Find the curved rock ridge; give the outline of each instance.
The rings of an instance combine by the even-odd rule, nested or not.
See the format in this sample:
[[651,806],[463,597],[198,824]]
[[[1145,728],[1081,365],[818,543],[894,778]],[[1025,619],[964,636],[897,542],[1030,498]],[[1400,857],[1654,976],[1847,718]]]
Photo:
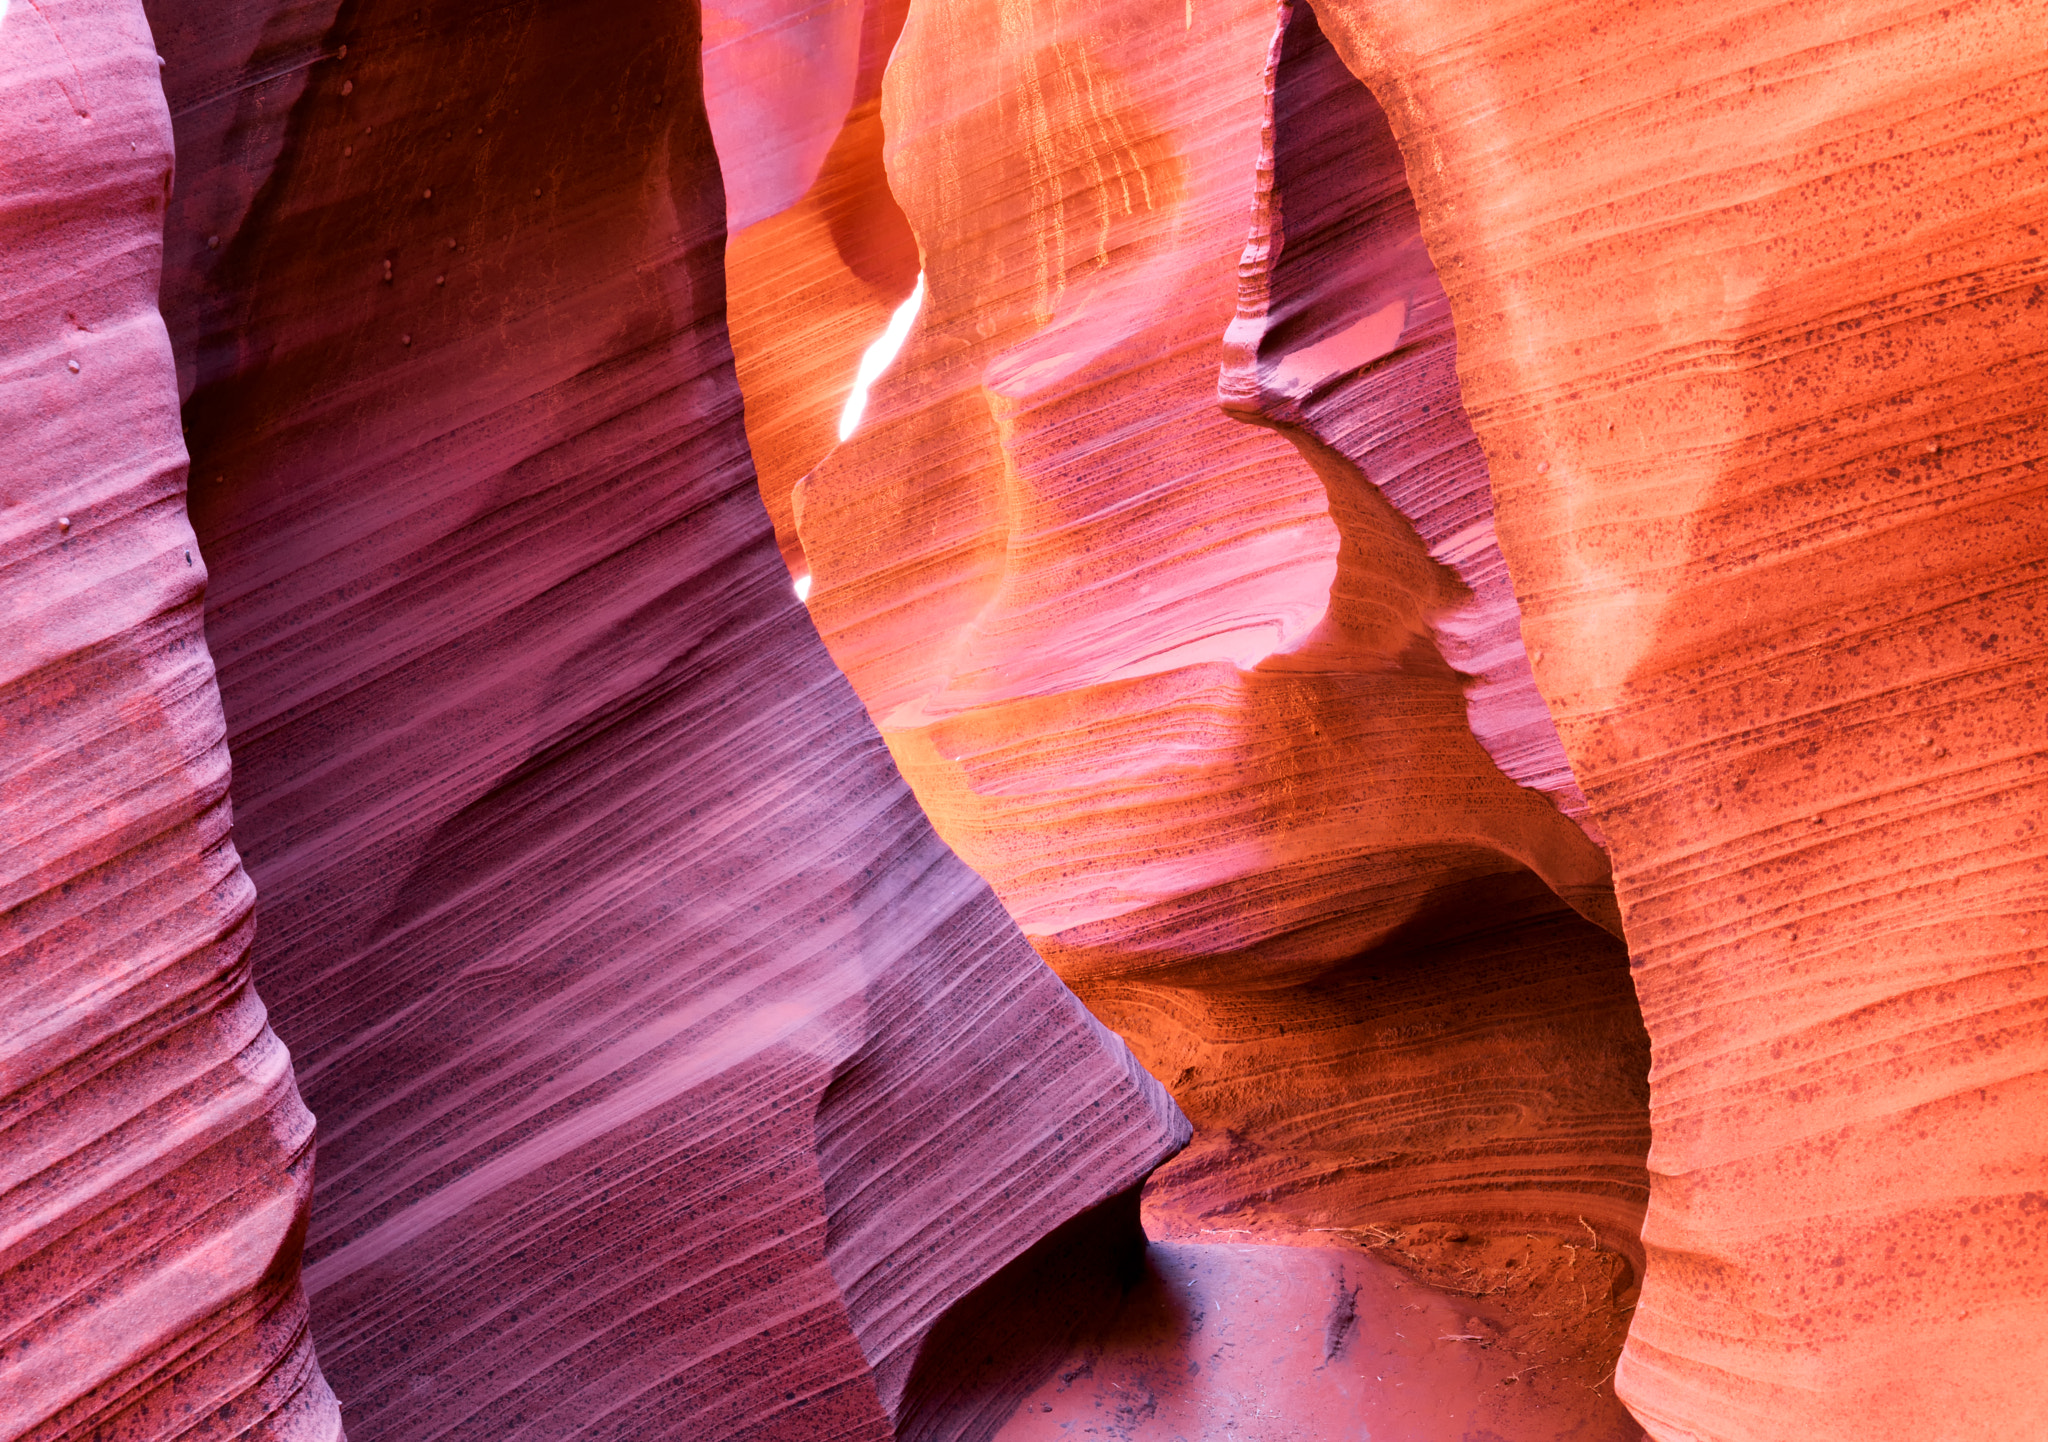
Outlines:
[[[1127,980],[1083,985],[1081,996],[1171,1088],[1198,1128],[1196,1143],[1154,1175],[1144,1198],[1148,1234],[1195,1239],[1228,1232],[1282,1236],[1434,1222],[1468,1222],[1475,1228],[1564,1230],[1641,1264],[1648,1047],[1630,995],[1625,950],[1612,938],[1559,906],[1545,913],[1531,895],[1528,918],[1417,948],[1385,947],[1301,986],[1237,991],[1174,988]],[[1498,891],[1469,898],[1476,909],[1508,914],[1510,898]]]
[[1192,979],[1309,974],[1415,922],[1458,886],[1532,869],[1576,904],[1611,919],[1604,855],[1546,800],[1506,778],[1466,729],[1460,681],[1435,651],[1429,619],[1457,602],[1462,586],[1370,484],[1320,474],[1274,434],[1238,423],[1215,406],[1217,346],[1232,320],[1275,12],[1261,3],[1206,10],[1198,23],[1167,6],[1138,6],[1113,26],[1093,7],[1044,4],[1013,12],[962,0],[913,8],[886,75],[883,106],[891,187],[919,240],[928,293],[906,349],[877,387],[860,430],[814,466],[792,498],[814,615],[938,829],[1070,980],[1137,967]]
[[[213,569],[206,621],[236,760],[237,834],[262,899],[255,964],[322,1130],[305,1270],[322,1357],[352,1437],[886,1438],[912,1429],[949,1436],[989,1398],[911,1386],[977,1334],[939,1325],[990,1279],[1070,1222],[1133,1242],[1136,1218],[1114,1203],[1189,1136],[1169,1097],[1047,971],[983,884],[936,838],[792,594],[754,484],[723,320],[723,197],[700,91],[697,24],[688,9],[533,2],[510,7],[384,3],[159,17],[188,196],[170,329],[190,360],[195,525]],[[1043,1292],[1051,1304],[1098,1285],[1079,1243]]]
[[243,1437],[311,1442],[340,1437],[338,1411],[314,1357],[298,1270],[312,1181],[314,1125],[249,977],[254,892],[230,835],[229,768],[219,693],[201,629],[206,571],[184,509],[186,469],[170,343],[156,305],[164,208],[171,186],[172,132],[141,7],[113,0],[97,6],[15,6],[0,28],[0,739],[0,1435],[29,1442],[82,1437]]
[[[846,346],[834,386],[807,346],[830,299],[779,288],[791,261],[829,267],[835,255],[817,239],[787,246],[775,268],[734,244],[727,271],[764,304],[744,382],[751,434],[792,434],[802,413],[825,452],[795,488],[793,570],[812,574],[811,609],[941,834],[988,878],[1044,956],[1191,1111],[1197,1141],[1147,1185],[1142,1215],[1155,1239],[1342,1238],[1381,1249],[1434,1284],[1490,1296],[1583,1370],[1523,1414],[1528,1427],[1634,1435],[1606,1385],[1640,1264],[1647,1050],[1619,943],[1559,903],[1558,893],[1614,925],[1602,853],[1547,796],[1511,781],[1473,738],[1464,686],[1433,639],[1444,617],[1482,616],[1520,650],[1497,551],[1482,606],[1359,466],[1300,424],[1284,439],[1217,406],[1217,370],[1232,330],[1257,158],[1285,119],[1286,158],[1362,133],[1377,150],[1361,185],[1407,194],[1385,119],[1307,25],[1283,76],[1273,7],[1240,6],[1173,33],[1164,8],[1131,8],[1126,24],[1058,4],[1003,11],[962,3],[914,7],[883,84],[889,182],[918,239],[928,293],[907,345],[849,440],[822,438],[853,364]],[[1487,541],[1483,460],[1461,419],[1440,287],[1434,317],[1350,393],[1346,423],[1396,431],[1414,400],[1447,407],[1454,433],[1408,436],[1401,498],[1446,485]],[[1288,172],[1329,215],[1320,253],[1305,222],[1287,304],[1331,318],[1356,301],[1343,270],[1385,236],[1413,289],[1434,286],[1410,206],[1376,231],[1348,214],[1360,194]],[[1440,1259],[1411,1231],[1449,1221],[1558,1250],[1559,1291],[1519,1287],[1506,1243]],[[1554,762],[1562,753],[1526,680],[1517,706],[1535,705]],[[1601,1255],[1574,1278],[1572,1246]]]
[[1466,712],[1474,736],[1508,777],[1551,798],[1600,842],[1523,649],[1513,587],[1495,537],[1486,462],[1459,401],[1455,340],[1444,290],[1424,246],[1402,158],[1380,106],[1330,49],[1306,0],[1284,0],[1268,66],[1268,115],[1258,173],[1252,233],[1241,262],[1238,310],[1226,336],[1219,394],[1224,408],[1279,428],[1330,478],[1333,509],[1364,482],[1374,485],[1415,528],[1431,557],[1454,573],[1465,594],[1429,619],[1445,661],[1466,678]]
[[1320,0],[1322,28],[1383,103],[1408,162],[1424,233],[1452,303],[1465,404],[1486,452],[1536,673],[1611,852],[1653,1059],[1647,1278],[1617,1385],[1658,1439],[1954,1439],[2042,1434],[2048,1253],[2037,1220],[2048,1181],[2042,753],[2048,296],[2040,213],[2048,188],[2048,87],[2037,7],[2018,2],[1712,7]]

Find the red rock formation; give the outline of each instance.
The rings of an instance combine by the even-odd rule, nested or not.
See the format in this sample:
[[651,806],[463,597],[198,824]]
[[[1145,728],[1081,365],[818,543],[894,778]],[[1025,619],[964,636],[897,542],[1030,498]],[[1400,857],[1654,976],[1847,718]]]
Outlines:
[[314,1360],[298,1266],[311,1188],[313,1123],[249,978],[252,889],[230,837],[229,771],[219,695],[200,625],[205,569],[183,507],[186,473],[169,342],[156,307],[162,217],[171,182],[171,129],[141,8],[115,2],[94,8],[17,5],[0,26],[0,595],[0,1067],[0,1436],[23,1439],[166,1436],[313,1439],[338,1436],[337,1407]]
[[[1659,1436],[1978,1435],[2033,1416],[1995,1339],[2025,1314],[2034,1268],[1965,1268],[1971,1240],[2011,1249],[2040,1168],[2032,1133],[2035,916],[2029,702],[2037,416],[2037,72],[2017,5],[1872,7],[1824,18],[1783,6],[1740,19],[1677,4],[1604,17],[1511,1],[1478,10],[1338,0],[1319,7],[1351,69],[1378,90],[1419,190],[1408,221],[1377,120],[1313,54],[1282,50],[1274,120],[1280,255],[1254,244],[1225,400],[1297,431],[1357,563],[1316,539],[1315,499],[1266,453],[1231,448],[1175,381],[1221,267],[1202,227],[1230,186],[1203,168],[1244,139],[1250,17],[1115,24],[1040,5],[1001,27],[963,4],[915,12],[890,80],[891,169],[932,277],[926,318],[865,431],[806,482],[796,511],[825,630],[939,824],[1098,1008],[1147,978],[1216,993],[1255,950],[1275,982],[1386,934],[1359,920],[1394,910],[1272,852],[1275,836],[1332,846],[1312,825],[1359,717],[1402,713],[1359,691],[1286,732],[1283,804],[1260,806],[1260,749],[1214,743],[1265,676],[1364,653],[1405,661],[1398,639],[1434,630],[1485,683],[1471,694],[1473,726],[1511,773],[1577,805],[1530,713],[1518,658],[1472,632],[1503,635],[1499,567],[1459,546],[1478,496],[1462,422],[1390,426],[1386,408],[1448,391],[1452,340],[1413,241],[1418,227],[1445,276],[1473,428],[1490,452],[1536,660],[1601,830],[1614,834],[1661,1081],[1652,1282],[1624,1379]],[[1442,795],[1397,772],[1399,854],[1429,888],[1476,878],[1423,846]],[[1245,1005],[1202,1000],[1155,1048],[1140,1016],[1173,1008],[1129,993],[1119,1021],[1154,1061]],[[1363,472],[1467,585],[1403,564],[1403,531],[1355,482]],[[1272,563],[1217,546],[1252,499],[1278,545]],[[1211,654],[1257,664],[1166,695],[1152,677]],[[1921,1327],[1977,1360],[1957,1369],[1903,1357]],[[1319,146],[1355,165],[1348,194],[1317,188]],[[1308,193],[1287,181],[1289,114],[1317,119],[1299,140]],[[1949,1303],[1920,1280],[1931,1266],[1977,1277]],[[1904,1163],[1879,1162],[1898,1126],[1920,1129]],[[1958,949],[1927,918],[1973,918]],[[1352,621],[1353,595],[1405,608]],[[1201,137],[1172,119],[1199,96]]]
[[[1092,11],[1045,6],[1006,30],[991,10],[961,3],[914,8],[886,82],[890,178],[921,246],[929,293],[906,351],[875,392],[867,421],[800,483],[793,507],[815,615],[942,834],[992,882],[1045,955],[1187,1106],[1201,1128],[1194,1148],[1147,1189],[1147,1231],[1184,1238],[1343,1231],[1446,1278],[1407,1229],[1448,1218],[1607,1244],[1602,1285],[1569,1343],[1596,1362],[1537,1426],[1628,1428],[1603,1389],[1620,1332],[1641,1215],[1645,1046],[1619,945],[1560,905],[1551,887],[1606,917],[1605,858],[1545,795],[1515,785],[1475,739],[1467,714],[1523,779],[1576,799],[1526,668],[1485,504],[1484,466],[1458,405],[1449,328],[1383,115],[1321,42],[1307,13],[1277,46],[1272,8],[1244,7],[1159,43],[1158,14],[1120,29]],[[1389,364],[1358,375],[1374,354],[1330,367],[1338,409],[1236,418],[1215,406],[1226,332],[1257,353],[1251,298],[1280,348],[1313,349],[1391,275],[1401,310]],[[753,433],[785,434],[840,399],[813,358],[818,292],[795,293],[735,247],[728,269],[771,306],[743,372]],[[1291,194],[1299,244],[1279,257],[1257,235],[1244,299],[1236,283],[1249,217],[1268,228]],[[1470,698],[1436,649],[1440,629],[1493,670]],[[1301,156],[1358,141],[1374,162],[1331,182]],[[1262,132],[1283,184],[1254,190]],[[1400,426],[1415,394],[1444,424]],[[1510,1284],[1504,1253],[1482,1291]]]
[[1520,636],[1519,613],[1495,535],[1486,463],[1461,405],[1455,368],[1456,345],[1446,297],[1423,243],[1402,159],[1382,109],[1332,51],[1306,1],[1284,0],[1268,66],[1269,115],[1254,206],[1253,233],[1242,264],[1238,313],[1225,339],[1220,397],[1226,409],[1281,429],[1328,480],[1334,507],[1372,485],[1415,527],[1432,558],[1451,570],[1468,595],[1430,617],[1444,659],[1465,678],[1467,717],[1474,735],[1507,777],[1550,796],[1585,826],[1585,805],[1535,681]]
[[1263,1235],[1452,1221],[1516,1228],[1595,1225],[1606,1245],[1641,1262],[1646,1044],[1634,1012],[1621,945],[1562,910],[1434,944],[1384,947],[1309,983],[1277,989],[1174,988],[1142,980],[1087,983],[1081,993],[1172,1089],[1200,1130],[1196,1144],[1160,1172],[1146,1193],[1151,1234],[1195,1239],[1233,1229]]
[[[800,486],[795,513],[815,580],[812,609],[942,835],[989,879],[1042,951],[1157,966],[1159,953],[1242,980],[1255,965],[1276,976],[1344,958],[1410,920],[1446,887],[1532,868],[1596,914],[1604,908],[1605,858],[1543,798],[1508,782],[1465,729],[1463,694],[1430,643],[1430,620],[1460,589],[1369,486],[1330,500],[1323,480],[1273,435],[1237,423],[1214,407],[1217,344],[1232,319],[1273,12],[1250,4],[1179,33],[1163,58],[1148,27],[1103,30],[1095,10],[1049,8],[1013,35],[975,4],[914,10],[889,72],[888,128],[893,186],[923,246],[929,295],[905,355],[875,393],[867,421]],[[994,143],[1013,133],[1031,138],[1020,156]]]
[[[1324,1432],[1360,1425],[1537,1439],[1629,1436],[1604,1375],[1632,1315],[1618,1386],[1659,1441],[2031,1436],[2042,1286],[2040,707],[2043,81],[2032,14],[2014,0],[1724,8],[1347,0],[1231,3],[742,0],[711,12],[707,118],[688,8],[376,1],[155,6],[179,151],[159,323],[152,307],[167,139],[143,26],[114,4],[16,7],[0,30],[0,301],[7,834],[1,1418],[28,1435],[333,1434],[296,1270],[305,1244],[315,1338],[355,1433],[1024,1439],[1054,1425]],[[923,275],[917,328],[850,440],[838,428],[859,353]],[[1140,1260],[1138,1182],[1188,1135],[1158,1087],[1029,953],[995,897],[1199,1127],[1141,1201],[1160,1248]],[[1186,1295],[1241,1309],[1245,1286],[1287,1301],[1281,1330],[1228,1317],[1260,1371],[1224,1366]],[[251,895],[255,969],[322,1126],[322,1159],[249,979]],[[184,524],[173,393],[187,395],[198,545]],[[787,582],[815,571],[814,614],[854,687],[836,675]],[[1380,1386],[1388,1359],[1431,1379],[1426,1410]],[[1409,1351],[1397,1307],[1464,1328]],[[1191,1248],[1249,1236],[1353,1248]]]
[[[251,893],[228,842],[221,718],[198,629],[199,569],[182,514],[170,351],[152,305],[168,136],[142,18],[86,17],[75,45],[109,93],[98,141],[68,139],[47,157],[53,173],[106,164],[105,223],[18,217],[33,276],[105,271],[96,287],[34,293],[22,321],[33,445],[103,474],[23,497],[26,578],[87,604],[82,624],[41,605],[16,622],[33,657],[8,706],[43,765],[14,779],[9,812],[24,820],[16,974],[45,1016],[10,1053],[34,1179],[18,1190],[16,1332],[38,1350],[10,1404],[54,1437],[112,1412],[138,1437],[186,1431],[185,1405],[221,1406],[206,1429],[334,1430],[335,1408],[312,1368],[296,1262],[303,1235],[321,1355],[357,1439],[447,1431],[817,1438],[939,1428],[984,1398],[912,1385],[978,1336],[933,1325],[1014,1258],[1070,1263],[1137,1237],[1130,1207],[1108,1206],[1188,1134],[1162,1092],[1035,958],[984,887],[934,837],[790,592],[748,466],[722,318],[722,202],[698,88],[695,24],[664,7],[424,12],[373,3],[331,16],[250,8],[161,23],[187,188],[174,220],[171,330],[187,356],[197,532],[214,567],[206,614],[236,765],[239,835],[261,898],[257,964],[323,1131],[309,1232],[310,1122],[242,971]],[[94,924],[156,931],[154,969],[114,945],[54,993],[39,972]],[[73,103],[53,41],[8,122],[23,134]],[[94,433],[52,387],[133,399],[129,423]],[[86,1288],[129,1287],[118,1311],[92,1313]],[[79,916],[79,881],[126,896]],[[172,1195],[213,1208],[179,1234]],[[1110,1274],[1099,1267],[1046,1290],[1053,1302]],[[153,1102],[184,1126],[146,1141]],[[115,1055],[151,1038],[177,1062]],[[65,347],[58,312],[96,339]],[[58,783],[81,747],[96,771]],[[147,1212],[93,1217],[120,1196]],[[76,1332],[117,1324],[121,1347]]]
[[1327,0],[1316,7],[1339,50],[1388,107],[1456,322],[1465,401],[1487,454],[1537,674],[1612,854],[1654,1063],[1648,1276],[1618,1385],[1659,1439],[1968,1438],[2041,1434],[2044,1144],[2041,715],[2044,364],[2048,334],[2039,213],[2048,173],[2039,8],[2019,3],[1725,7]]

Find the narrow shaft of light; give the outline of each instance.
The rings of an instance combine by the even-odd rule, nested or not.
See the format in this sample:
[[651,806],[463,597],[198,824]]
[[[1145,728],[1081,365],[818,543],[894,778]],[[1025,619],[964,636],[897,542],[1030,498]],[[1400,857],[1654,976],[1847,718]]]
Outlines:
[[925,276],[920,272],[912,293],[894,312],[885,331],[864,351],[853,387],[841,415],[838,428],[839,439],[843,442],[854,433],[862,417],[871,387],[893,361],[906,341],[921,306],[925,290]]
[[806,602],[812,586],[812,576],[808,573],[795,579],[793,585],[795,595],[800,602]]

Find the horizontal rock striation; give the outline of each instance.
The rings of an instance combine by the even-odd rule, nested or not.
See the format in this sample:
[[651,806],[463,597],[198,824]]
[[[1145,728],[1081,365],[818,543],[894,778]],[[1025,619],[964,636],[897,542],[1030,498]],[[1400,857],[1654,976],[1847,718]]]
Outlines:
[[[732,0],[704,8],[587,0],[17,3],[0,26],[0,1120],[0,1431],[10,1437],[944,1439],[1350,1428],[1621,1442],[1643,1424],[1659,1442],[1943,1442],[2045,1433],[2042,866],[2048,69],[2023,0],[1853,0],[1832,7],[1395,0]],[[875,380],[892,315],[908,343]]]
[[[1640,1265],[1645,1181],[1647,1041],[1633,1007],[1624,948],[1604,932],[1559,908],[1451,940],[1410,948],[1388,946],[1299,986],[1241,991],[1178,989],[1127,981],[1084,985],[1081,995],[1171,1088],[1198,1128],[1198,1142],[1155,1174],[1145,1194],[1148,1233],[1198,1239],[1227,1231],[1272,1236],[1442,1221],[1498,1230],[1553,1228],[1561,1219],[1581,1242],[1590,1226],[1605,1246]],[[1491,909],[1505,898],[1473,897]]]
[[207,573],[185,511],[186,464],[170,345],[156,304],[163,218],[172,180],[171,131],[148,27],[137,5],[15,6],[0,27],[0,663],[0,1435],[29,1442],[84,1437],[241,1437],[311,1442],[339,1437],[338,1409],[315,1361],[298,1270],[312,1184],[314,1125],[249,977],[254,892],[230,833],[229,768],[221,705],[200,622]]
[[1653,1059],[1647,1280],[1617,1384],[1659,1440],[1970,1438],[2041,1432],[2044,1150],[2042,801],[2043,425],[2048,313],[2039,213],[2048,175],[2038,11],[2020,3],[1725,7],[1322,0],[1322,28],[1387,108],[1456,322],[1464,399],[1491,466],[1500,527],[1538,677],[1612,856]]

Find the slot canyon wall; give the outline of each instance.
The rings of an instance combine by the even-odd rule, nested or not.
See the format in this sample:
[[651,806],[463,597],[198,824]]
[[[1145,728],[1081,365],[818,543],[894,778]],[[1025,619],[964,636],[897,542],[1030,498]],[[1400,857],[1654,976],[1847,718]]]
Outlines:
[[[1973,1437],[2043,1429],[2034,1336],[2040,1319],[2041,1055],[2040,659],[2043,66],[2024,7],[1904,5],[1828,9],[1330,3],[1266,8],[957,4],[915,5],[885,82],[886,171],[923,252],[923,312],[855,437],[782,462],[813,613],[943,836],[992,883],[1046,958],[1176,1092],[1198,1135],[1146,1190],[1153,1235],[1349,1232],[1419,1265],[1416,1221],[1631,1224],[1631,990],[1650,1036],[1648,1197],[1641,1293],[1616,1385],[1656,1437]],[[1599,965],[1600,938],[1547,900],[1604,922],[1603,882],[1561,817],[1612,854],[1634,985]],[[749,423],[781,442],[841,399],[749,387]],[[743,371],[796,376],[736,332]],[[1269,37],[1265,109],[1249,77]]]
[[1483,440],[1536,671],[1613,858],[1643,1017],[1652,1037],[1649,1268],[1617,1385],[1660,1437],[1967,1437],[2041,1432],[2044,1146],[2041,777],[2043,390],[2048,314],[2040,224],[2048,85],[2035,14],[2022,5],[1765,6],[1739,18],[1706,6],[1635,7],[1593,23],[1542,6],[1331,5],[1326,12],[1338,52],[1386,99],[1458,328],[1464,397]]
[[138,1437],[233,1434],[264,1417],[275,1436],[334,1437],[337,1405],[316,1364],[297,1264],[309,1218],[315,1124],[248,977],[254,892],[231,834],[229,749],[200,613],[206,574],[183,501],[185,464],[170,343],[157,307],[158,264],[173,145],[150,35],[139,8],[117,6],[66,32],[17,6],[0,29],[0,489],[0,955],[0,1434],[12,1439],[94,1436],[109,1422]]
[[[597,5],[586,0],[18,0],[0,14],[0,736],[6,852],[0,1109],[0,1423],[9,1437],[1064,1438],[1761,1439],[1966,1439],[2046,1433],[2041,813],[2045,59],[2021,2],[1606,6],[1526,0],[896,0]],[[894,315],[908,340],[879,376],[862,355]]]
[[[1046,971],[984,886],[937,841],[791,593],[748,461],[722,315],[723,195],[699,96],[697,31],[687,9],[358,6],[16,9],[8,18],[8,129],[63,186],[11,203],[7,248],[46,289],[11,286],[13,452],[9,518],[11,625],[32,662],[9,679],[10,782],[10,986],[41,1008],[9,1044],[7,1436],[607,1436],[881,1438],[951,1428],[1004,1390],[977,1362],[991,1348],[1030,1364],[1139,1241],[1131,1188],[1187,1135],[1167,1095]],[[954,1303],[1000,1272],[1031,1285],[1005,1314],[933,1333]],[[249,983],[251,969],[320,1127],[315,1168],[309,1118]],[[160,227],[168,340],[154,303]]]

